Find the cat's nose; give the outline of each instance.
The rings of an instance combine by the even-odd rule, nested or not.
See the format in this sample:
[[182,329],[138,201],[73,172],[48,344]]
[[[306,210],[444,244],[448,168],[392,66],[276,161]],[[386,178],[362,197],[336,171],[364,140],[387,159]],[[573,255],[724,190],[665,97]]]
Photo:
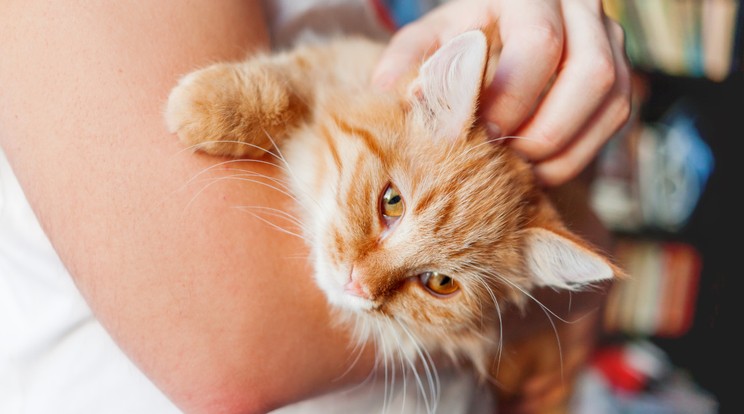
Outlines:
[[358,278],[359,280],[358,273],[352,268],[348,282],[344,286],[344,291],[349,294],[360,297],[366,299],[370,299],[369,294],[364,290],[363,286],[359,283]]

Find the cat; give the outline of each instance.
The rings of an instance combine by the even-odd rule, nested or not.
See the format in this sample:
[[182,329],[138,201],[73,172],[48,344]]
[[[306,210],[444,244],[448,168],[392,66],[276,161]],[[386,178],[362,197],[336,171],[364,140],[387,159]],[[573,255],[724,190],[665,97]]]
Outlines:
[[529,164],[500,142],[490,139],[477,115],[479,94],[496,53],[482,29],[460,34],[437,49],[393,91],[383,92],[370,86],[370,74],[385,45],[365,38],[346,37],[253,56],[242,62],[217,63],[184,76],[170,94],[165,111],[166,126],[186,145],[216,156],[261,159],[270,154],[280,157],[310,251],[316,281],[340,319],[354,330],[358,343],[375,342],[380,357],[392,361],[417,361],[432,370],[430,355],[440,354],[471,367],[479,378],[494,380],[499,354],[501,315],[507,308],[522,309],[536,286],[576,291],[623,274],[609,257],[569,230],[535,179]]

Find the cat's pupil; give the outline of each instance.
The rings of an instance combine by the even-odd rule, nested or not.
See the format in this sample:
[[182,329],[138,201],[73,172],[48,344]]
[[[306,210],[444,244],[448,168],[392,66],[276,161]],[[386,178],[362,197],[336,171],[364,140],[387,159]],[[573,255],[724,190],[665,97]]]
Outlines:
[[396,195],[388,201],[388,204],[392,205],[396,204],[400,202],[401,198],[399,195]]

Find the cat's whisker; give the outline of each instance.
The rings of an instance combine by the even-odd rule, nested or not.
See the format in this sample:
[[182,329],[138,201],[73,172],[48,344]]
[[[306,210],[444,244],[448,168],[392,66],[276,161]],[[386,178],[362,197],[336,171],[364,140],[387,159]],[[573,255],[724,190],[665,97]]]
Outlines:
[[495,142],[507,140],[512,139],[516,139],[529,141],[534,142],[540,142],[541,140],[537,138],[525,136],[509,135],[505,136],[502,136],[488,139],[487,142]]
[[[455,160],[458,160],[467,156],[472,152],[478,149],[479,147],[492,144],[496,142],[503,141],[510,139],[520,139],[535,142],[541,141],[538,139],[525,136],[518,136],[512,135],[510,136],[504,136],[493,138],[489,138],[469,148],[458,156]],[[454,145],[450,145],[450,151],[454,149]]]
[[[292,168],[281,151],[280,147],[267,131],[264,128],[263,131],[267,139],[271,142],[272,146],[276,149],[278,156],[277,158],[283,163],[285,172],[294,182],[302,182],[297,176]],[[304,191],[304,189],[296,188],[295,191],[300,191],[309,200],[311,200],[314,204],[320,208],[320,203],[315,199],[311,193]]]
[[376,338],[382,351],[382,359],[384,366],[384,377],[383,408],[383,413],[387,413],[387,408],[392,398],[393,388],[388,386],[390,382],[389,377],[389,363],[391,359],[388,354],[388,346],[385,342],[387,337],[383,334],[383,330],[380,325],[381,321],[375,318],[375,322],[378,333]]
[[[487,139],[475,145],[468,148],[463,152],[459,154],[454,160],[456,162],[463,158],[467,157],[474,151],[483,146],[492,144],[493,143],[502,139],[496,139],[490,138],[492,139]],[[449,159],[452,149],[453,151],[455,146],[453,142],[450,146],[448,154]]]
[[259,210],[263,215],[288,221],[295,227],[299,227],[298,231],[294,231],[294,229],[290,229],[282,227],[278,223],[273,223],[275,227],[280,227],[284,230],[283,232],[293,235],[300,238],[305,241],[309,240],[303,235],[307,233],[302,226],[302,225],[295,222],[283,215],[272,212],[270,209],[263,208],[259,206],[235,206],[233,208],[251,213],[255,216],[257,214],[249,210]]
[[429,407],[429,403],[427,399],[426,394],[425,388],[422,380],[416,367],[415,362],[411,358],[411,356],[406,353],[401,352],[400,354],[403,355],[405,362],[409,367],[416,383],[416,386],[420,395],[421,395],[427,408],[427,414],[432,412]]
[[572,323],[567,320],[559,316],[536,298],[521,287],[505,278],[500,278],[515,287],[540,306],[540,307],[545,314],[550,324],[556,338],[557,349],[559,357],[560,374],[562,381],[564,377],[564,368],[562,347],[558,330],[552,317],[554,317],[564,323]]
[[307,239],[303,235],[293,232],[273,223],[272,222],[249,210],[245,210],[257,219],[267,224],[283,233],[296,237],[302,240],[307,242]]
[[250,163],[268,165],[277,168],[282,169],[282,166],[272,162],[260,159],[241,158],[239,159],[233,159],[222,161],[218,163],[213,164],[203,169],[190,178],[184,185],[184,186],[188,185],[202,175],[217,168],[230,164],[245,163]]
[[[237,176],[219,177],[214,180],[214,182],[225,180],[235,180],[253,183],[261,185],[274,190],[286,196],[295,201],[298,201],[294,195],[287,190],[274,186],[264,181],[251,179],[247,177],[266,178],[261,175],[247,175],[245,176]],[[211,186],[214,183],[210,183]]]
[[295,225],[301,229],[299,230],[306,230],[306,228],[302,222],[298,218],[291,214],[279,209],[263,206],[252,205],[248,206],[236,206],[236,208],[241,209],[251,209],[265,211],[267,215],[271,215],[271,216],[284,219]]
[[535,302],[539,306],[543,309],[544,312],[551,315],[562,322],[567,323],[571,323],[571,322],[563,318],[553,311],[548,307],[541,302],[536,298],[529,292],[522,287],[506,278],[497,275],[496,277],[500,280],[510,285],[522,293],[527,297]]
[[287,180],[283,178],[277,177],[272,176],[254,171],[236,168],[226,170],[230,172],[235,172],[234,176],[248,176],[261,177],[281,185],[285,189],[291,189],[291,183]]
[[397,318],[394,319],[408,337],[422,363],[427,379],[429,386],[429,393],[428,395],[431,400],[430,402],[427,398],[427,394],[424,390],[423,383],[419,380],[417,374],[417,382],[419,382],[422,394],[428,413],[434,413],[438,404],[440,386],[438,374],[431,358],[427,351],[423,348],[411,331],[406,327],[404,322]]
[[[333,382],[339,381],[351,371],[361,358],[364,352],[365,343],[362,341],[354,341],[355,343],[352,349],[352,355],[356,352],[356,356],[344,373],[336,377]],[[348,393],[350,394],[366,385],[371,381],[373,382],[376,380],[377,370],[372,368],[363,381],[361,381],[355,385],[344,389],[343,393]],[[357,334],[358,326],[367,326],[367,321],[362,318],[356,317],[358,324],[355,325],[354,334]]]
[[265,148],[251,143],[238,140],[229,140],[222,139],[218,140],[208,140],[202,141],[198,143],[187,147],[180,151],[190,150],[193,151],[201,150],[206,147],[213,144],[234,144],[241,145],[249,147],[260,150],[276,159],[281,159],[278,155],[269,150]]
[[[401,376],[402,386],[401,395],[405,397],[407,388],[407,378],[408,374],[406,371],[406,364],[405,359],[407,358],[404,354],[404,346],[400,338],[400,331],[395,327],[390,319],[384,319],[388,326],[387,332],[391,333],[392,339],[396,342],[397,346],[395,349],[397,349],[397,362],[400,363]],[[401,413],[404,413],[406,398],[402,398]],[[391,359],[391,363],[395,363],[395,359]]]
[[233,178],[237,179],[246,178],[260,178],[277,185],[281,189],[292,196],[294,201],[297,201],[297,198],[291,192],[290,184],[286,181],[282,179],[251,171],[241,170],[230,170],[233,171],[240,171],[228,176],[225,176],[225,178]]
[[[480,143],[469,148],[463,152],[459,154],[458,155],[457,157],[453,159],[453,162],[458,162],[463,158],[469,156],[472,152],[476,150],[480,147],[485,145],[489,145],[491,142],[488,140],[485,141]],[[448,153],[448,157],[451,157],[450,153]],[[452,150],[455,147],[451,147]]]
[[288,170],[290,169],[289,165],[286,160],[286,159],[283,155],[279,146],[266,129],[262,128],[263,133],[270,142],[275,150],[276,150],[276,154],[275,154],[266,150],[273,155],[284,164],[284,165]]
[[[250,182],[270,188],[283,194],[293,200],[298,201],[293,194],[291,194],[288,190],[279,188],[264,181],[250,179],[244,177],[250,177],[263,178],[270,181],[277,180],[272,177],[257,173],[245,173],[247,174],[242,174],[210,178],[207,182],[200,190],[196,192],[185,206],[184,210],[188,209],[199,196],[210,187],[222,181],[232,180],[236,180]],[[277,184],[284,185],[280,181],[276,181]]]
[[352,349],[351,354],[353,358],[344,372],[332,380],[332,382],[336,382],[341,380],[352,371],[354,367],[358,364],[364,352],[364,347],[360,343],[356,343]]
[[261,164],[265,164],[281,168],[281,167],[273,163],[264,160],[244,159],[232,159],[234,160],[229,160],[210,165],[209,167],[203,169],[195,174],[180,187],[177,191],[182,191],[188,186],[198,179],[202,175],[212,170],[225,165],[235,163],[245,162],[249,162]]
[[482,284],[490,297],[496,309],[497,316],[499,324],[499,328],[497,347],[496,366],[497,364],[496,372],[498,373],[500,365],[502,355],[503,347],[503,322],[502,315],[499,303],[495,294],[490,286],[483,280],[479,279],[478,281]]
[[[402,352],[398,352],[398,361],[400,365],[402,373],[402,395],[406,396],[408,376],[407,367],[404,361],[405,357]],[[401,405],[401,414],[405,413],[405,406],[406,398],[403,398],[403,402]],[[398,335],[398,331],[394,330],[396,333],[395,337],[397,342],[399,343],[399,348],[402,348]]]

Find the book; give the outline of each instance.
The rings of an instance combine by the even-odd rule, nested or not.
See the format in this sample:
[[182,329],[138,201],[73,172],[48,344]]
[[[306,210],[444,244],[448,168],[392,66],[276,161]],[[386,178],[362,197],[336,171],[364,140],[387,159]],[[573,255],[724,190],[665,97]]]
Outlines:
[[702,38],[704,71],[705,75],[711,80],[719,82],[725,80],[730,73],[733,59],[734,41],[739,4],[737,0],[703,0],[701,16],[702,20],[701,33]]

